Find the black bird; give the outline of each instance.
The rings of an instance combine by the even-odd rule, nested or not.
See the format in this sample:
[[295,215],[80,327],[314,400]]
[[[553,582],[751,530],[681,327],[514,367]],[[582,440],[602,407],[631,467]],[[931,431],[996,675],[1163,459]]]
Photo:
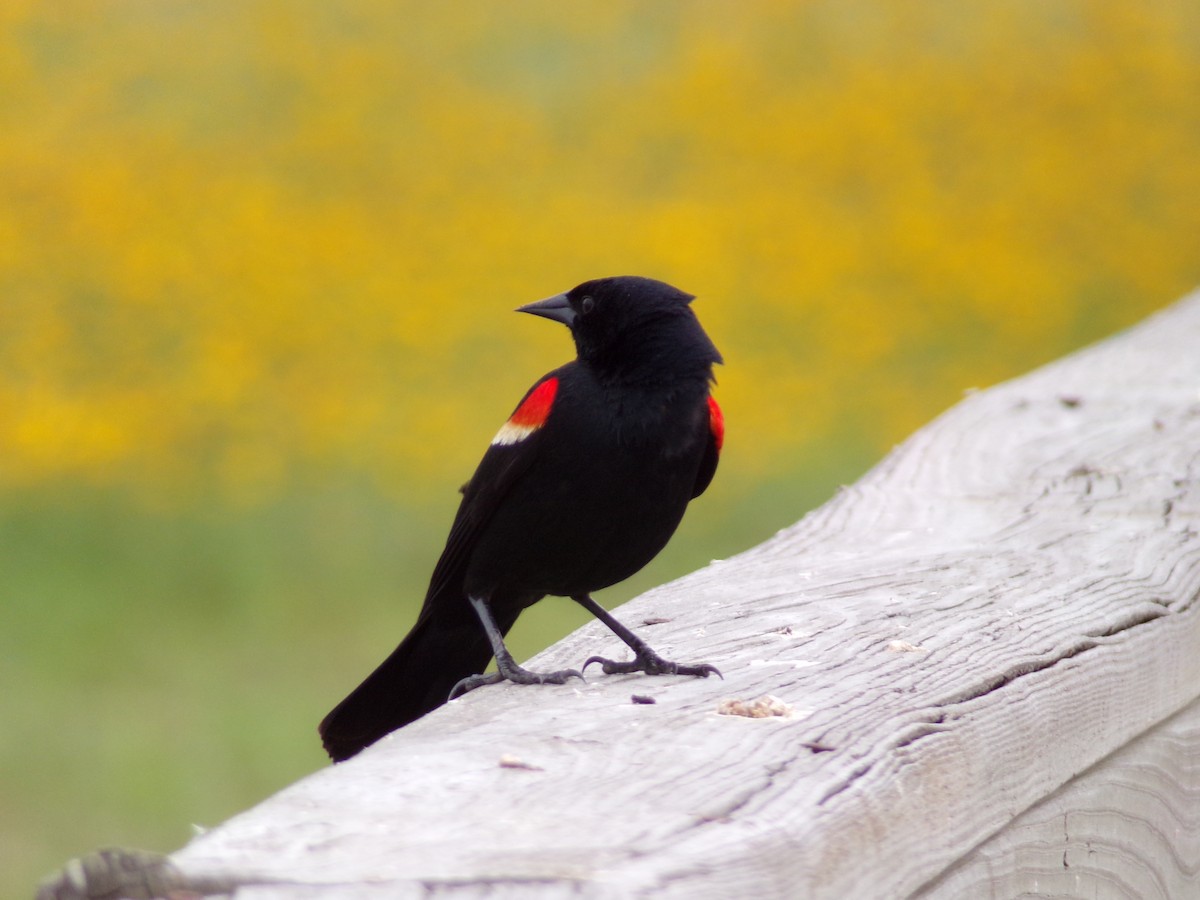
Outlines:
[[[669,542],[690,500],[705,491],[714,475],[723,439],[723,415],[710,393],[714,365],[723,361],[689,306],[694,297],[658,280],[628,276],[594,280],[519,309],[569,326],[577,349],[577,359],[545,375],[530,389],[492,441],[472,479],[462,488],[462,500],[415,625],[397,649],[318,726],[325,748],[335,762],[347,759],[388,733],[416,719],[466,690],[503,681],[561,684],[582,674],[572,669],[538,674],[516,665],[502,641],[522,610],[548,595],[571,597],[602,621],[633,650],[635,659],[623,663],[592,656],[606,674],[634,672],[704,676],[718,671],[710,664],[682,665],[663,659],[591,598],[590,593],[626,579],[647,564]],[[480,675],[494,655],[499,672]]]

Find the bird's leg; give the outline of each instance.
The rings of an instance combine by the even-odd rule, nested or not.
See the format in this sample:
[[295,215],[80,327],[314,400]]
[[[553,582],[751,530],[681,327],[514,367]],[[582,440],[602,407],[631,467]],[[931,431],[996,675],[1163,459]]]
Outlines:
[[568,669],[546,673],[530,672],[516,663],[504,643],[503,636],[485,600],[469,596],[468,600],[479,618],[493,650],[498,671],[494,673],[473,675],[459,681],[450,692],[449,700],[482,686],[496,684],[506,680],[519,684],[564,684],[569,678],[574,677],[584,680],[582,675],[578,670]]
[[663,674],[673,674],[703,677],[713,674],[723,678],[718,669],[710,664],[684,665],[664,659],[632,631],[615,619],[612,615],[587,594],[571,597],[590,612],[632,649],[635,655],[635,660],[618,662],[597,656],[590,657],[584,664],[583,669],[593,663],[601,663],[604,674],[617,674],[640,672],[652,675]]

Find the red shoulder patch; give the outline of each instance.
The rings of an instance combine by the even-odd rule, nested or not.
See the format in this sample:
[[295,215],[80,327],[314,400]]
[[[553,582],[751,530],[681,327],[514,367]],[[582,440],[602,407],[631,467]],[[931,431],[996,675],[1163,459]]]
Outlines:
[[723,413],[716,400],[709,394],[708,401],[710,420],[710,428],[719,454],[723,446],[724,434],[724,418]]
[[541,383],[529,393],[492,440],[493,445],[513,444],[524,439],[543,426],[551,410],[558,388],[558,378],[549,378]]

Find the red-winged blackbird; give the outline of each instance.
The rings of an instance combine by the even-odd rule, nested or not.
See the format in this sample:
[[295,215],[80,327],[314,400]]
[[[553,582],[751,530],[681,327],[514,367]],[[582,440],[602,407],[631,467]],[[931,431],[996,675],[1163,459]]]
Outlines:
[[[502,641],[521,611],[547,595],[570,597],[594,614],[633,650],[635,659],[624,663],[593,657],[606,674],[632,672],[705,676],[718,671],[709,664],[685,666],[663,659],[588,596],[636,573],[663,548],[679,524],[689,501],[704,491],[714,475],[723,439],[723,415],[710,393],[713,364],[723,361],[689,306],[692,296],[658,280],[630,276],[591,280],[567,292],[518,309],[566,324],[574,337],[578,359],[540,378],[494,437],[474,476],[462,489],[463,497],[415,626],[393,653],[322,721],[319,729],[326,750],[335,761],[347,759],[388,733],[420,717],[461,692],[501,681],[560,684],[581,674],[573,669],[537,674],[516,665]],[[479,675],[494,655],[498,673]]]

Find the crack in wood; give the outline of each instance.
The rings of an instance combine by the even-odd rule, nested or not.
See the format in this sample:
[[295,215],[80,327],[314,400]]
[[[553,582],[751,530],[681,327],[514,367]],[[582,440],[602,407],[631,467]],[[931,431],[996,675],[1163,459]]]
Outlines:
[[795,760],[789,759],[764,766],[765,777],[760,784],[743,792],[712,812],[699,815],[688,825],[680,829],[675,833],[680,834],[711,823],[727,822],[738,812],[742,810],[758,796],[773,789],[777,777],[786,772]]
[[923,738],[932,734],[943,733],[949,729],[946,723],[947,715],[943,713],[934,713],[926,720],[915,723],[908,732],[893,743],[892,749],[897,750],[908,746]]
[[1149,602],[1157,602],[1157,606],[1129,612],[1123,619],[1113,623],[1107,628],[1101,631],[1086,632],[1090,637],[1104,638],[1113,636],[1172,614],[1172,611],[1161,604],[1161,600],[1157,601],[1152,600]]
[[1186,612],[1194,606],[1200,604],[1200,587],[1183,602],[1179,605],[1171,608],[1177,614]]
[[[1102,630],[1086,633],[1087,637],[1078,641],[1052,657],[1018,664],[974,689],[957,694],[937,705],[941,710],[984,698],[1026,676],[1047,670],[1060,663],[1101,645],[1101,640],[1155,621],[1172,613],[1160,606],[1132,611],[1126,616]],[[887,748],[888,753],[908,747],[929,736],[944,733],[950,728],[946,720],[958,718],[942,712],[930,712],[928,716],[916,723]],[[823,805],[849,788],[874,768],[877,760],[859,767],[822,796],[817,805]],[[1200,590],[1191,601],[1200,597]]]

